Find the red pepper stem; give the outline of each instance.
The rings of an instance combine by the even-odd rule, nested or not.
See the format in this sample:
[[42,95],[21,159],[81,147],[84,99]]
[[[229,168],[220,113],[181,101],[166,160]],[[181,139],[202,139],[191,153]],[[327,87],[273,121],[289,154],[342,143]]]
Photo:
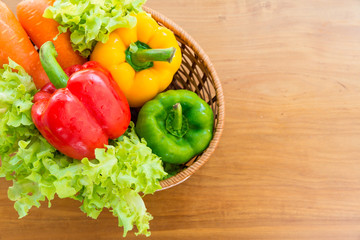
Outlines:
[[182,122],[183,118],[182,111],[182,107],[180,103],[176,103],[173,107],[174,111],[174,115],[173,126],[174,130],[181,130],[182,128]]
[[161,49],[139,49],[135,52],[131,52],[131,59],[132,61],[135,65],[140,67],[145,66],[149,64],[149,62],[160,61],[169,62],[170,64],[176,52],[176,48],[172,47],[171,48]]
[[57,89],[61,88],[65,88],[67,85],[68,78],[69,78],[63,70],[55,58],[59,55],[58,54],[53,43],[54,42],[48,41],[43,44],[40,49],[40,60],[43,67],[49,79]]

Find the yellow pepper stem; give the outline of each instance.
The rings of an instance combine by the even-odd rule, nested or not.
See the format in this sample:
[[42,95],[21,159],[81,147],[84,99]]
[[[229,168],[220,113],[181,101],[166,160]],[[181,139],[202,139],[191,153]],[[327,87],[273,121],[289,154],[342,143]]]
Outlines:
[[172,60],[175,55],[176,49],[174,47],[162,49],[152,49],[147,45],[146,44],[139,41],[136,42],[131,44],[129,48],[125,51],[126,57],[126,61],[137,71],[139,71],[150,68],[153,66],[153,62],[158,61],[169,62],[170,64]]
[[160,49],[138,49],[138,51],[134,52],[131,57],[134,64],[140,66],[144,66],[148,64],[150,62],[159,61],[163,61],[171,63],[172,60],[175,54],[176,50],[174,47],[170,47],[172,48]]

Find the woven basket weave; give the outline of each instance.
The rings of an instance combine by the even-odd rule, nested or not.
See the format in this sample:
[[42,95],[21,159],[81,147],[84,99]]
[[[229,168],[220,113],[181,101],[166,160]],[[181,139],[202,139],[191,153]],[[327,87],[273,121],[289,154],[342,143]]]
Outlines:
[[224,99],[222,87],[220,81],[213,65],[206,54],[199,45],[195,42],[193,38],[182,29],[175,23],[159,13],[147,7],[143,7],[144,10],[150,14],[160,25],[164,26],[173,31],[176,37],[182,51],[182,63],[179,70],[175,75],[172,83],[169,87],[169,89],[185,89],[190,90],[196,93],[210,105],[214,113],[215,121],[213,138],[208,147],[203,153],[195,157],[185,164],[184,168],[181,172],[174,176],[165,180],[161,181],[162,190],[172,187],[181,183],[187,179],[207,161],[217,146],[223,129],[224,121]]

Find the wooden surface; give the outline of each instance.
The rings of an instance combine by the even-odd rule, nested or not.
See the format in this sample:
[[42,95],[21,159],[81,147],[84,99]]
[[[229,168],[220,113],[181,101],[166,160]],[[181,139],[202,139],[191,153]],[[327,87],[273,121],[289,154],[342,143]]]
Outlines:
[[[360,1],[356,0],[225,0],[183,0],[179,1],[149,0],[147,5],[162,13],[179,24],[197,40],[211,58],[222,81],[226,100],[226,117],[224,133],[218,148],[207,164],[186,182],[174,188],[144,198],[149,211],[155,218],[151,221],[152,239],[195,239],[199,240],[226,239],[360,239]],[[78,203],[70,200],[55,200],[51,209],[44,206],[39,209],[33,209],[28,217],[18,220],[12,202],[8,200],[6,194],[9,184],[0,179],[0,240],[35,239],[39,240],[58,239],[121,239],[122,229],[116,227],[117,221],[110,213],[105,211],[96,222],[86,217],[80,212]],[[143,239],[130,233],[127,239]],[[17,1],[7,0],[13,4]]]

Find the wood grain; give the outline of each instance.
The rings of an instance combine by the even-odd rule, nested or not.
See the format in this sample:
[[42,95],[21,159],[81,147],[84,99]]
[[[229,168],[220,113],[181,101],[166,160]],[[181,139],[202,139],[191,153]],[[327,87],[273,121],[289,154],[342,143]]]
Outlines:
[[[184,183],[174,188],[145,197],[147,207],[154,217],[151,223],[152,239],[309,239],[360,239],[360,13],[360,2],[356,0],[300,0],[185,0],[179,1],[149,0],[147,5],[169,17],[191,34],[210,56],[222,81],[226,100],[226,117],[224,133],[218,148],[208,163]],[[85,217],[78,209],[79,203],[69,200],[54,200],[52,208],[33,209],[28,217],[19,220],[6,194],[8,183],[0,179],[0,240],[36,239],[121,239],[122,230],[116,227],[117,221],[109,212],[104,212],[97,221]],[[127,239],[146,239],[130,234]],[[17,1],[7,1],[13,5]]]

